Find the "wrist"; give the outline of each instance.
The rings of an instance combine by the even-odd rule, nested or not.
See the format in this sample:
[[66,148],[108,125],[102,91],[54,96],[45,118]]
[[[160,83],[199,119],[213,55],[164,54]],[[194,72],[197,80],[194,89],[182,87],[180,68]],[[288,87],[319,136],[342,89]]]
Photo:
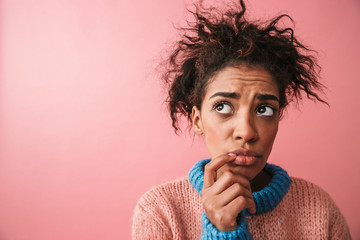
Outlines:
[[215,227],[207,217],[205,211],[202,216],[202,225],[203,223],[202,231],[202,235],[201,239],[227,239],[231,240],[234,239],[241,239],[248,240],[252,239],[252,237],[249,231],[247,221],[244,213],[242,211],[237,218],[237,225],[235,229],[231,231],[222,231]]

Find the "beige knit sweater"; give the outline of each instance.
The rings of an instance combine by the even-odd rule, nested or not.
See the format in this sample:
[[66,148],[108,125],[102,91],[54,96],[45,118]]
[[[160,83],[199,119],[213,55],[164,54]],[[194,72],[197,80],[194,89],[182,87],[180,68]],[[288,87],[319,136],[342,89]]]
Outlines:
[[[253,239],[334,239],[338,240],[343,239],[351,239],[348,227],[343,216],[334,202],[327,193],[317,186],[304,180],[296,178],[292,178],[292,182],[288,192],[277,207],[272,211],[261,215],[247,216],[249,230],[252,235]],[[201,201],[200,196],[193,187],[189,181],[188,176],[159,186],[152,189],[140,198],[134,212],[132,233],[133,239],[145,240],[150,239],[200,239],[202,232],[202,227],[201,216],[204,210]]]

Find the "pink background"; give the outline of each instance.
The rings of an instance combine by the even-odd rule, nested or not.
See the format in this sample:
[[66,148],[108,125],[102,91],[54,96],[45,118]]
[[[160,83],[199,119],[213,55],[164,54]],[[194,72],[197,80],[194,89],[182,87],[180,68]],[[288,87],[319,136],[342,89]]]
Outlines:
[[[127,0],[40,0],[36,1],[2,0],[0,4],[0,69],[1,73],[0,142],[0,240],[25,240],[130,239],[132,212],[138,198],[152,186],[186,175],[193,163],[208,156],[202,140],[187,134],[177,136],[173,133],[163,100],[164,92],[161,88],[158,74],[154,71],[160,58],[176,36],[173,25],[181,25],[184,21],[185,2],[178,0],[131,1]],[[305,100],[301,110],[290,109],[282,122],[273,152],[269,161],[283,166],[291,175],[306,178],[321,186],[334,198],[347,220],[354,239],[360,239],[360,193],[360,146],[360,96],[359,62],[360,50],[360,2],[356,0],[339,1],[331,0],[312,1],[255,0],[248,3],[252,18],[275,16],[279,12],[288,13],[296,20],[296,34],[313,48],[319,51],[323,79],[328,88],[326,94],[331,108]]]

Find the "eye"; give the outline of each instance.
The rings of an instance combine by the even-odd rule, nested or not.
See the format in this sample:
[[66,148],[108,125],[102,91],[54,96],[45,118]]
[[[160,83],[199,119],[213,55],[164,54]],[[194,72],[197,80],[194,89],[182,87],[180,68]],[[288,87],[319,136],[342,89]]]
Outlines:
[[221,103],[216,103],[213,108],[214,108],[214,110],[221,114],[228,114],[232,113],[233,110],[231,105],[229,103],[223,102],[219,102]]
[[263,105],[261,106],[259,106],[256,111],[256,114],[264,116],[273,116],[275,111],[274,112],[274,108],[269,106]]

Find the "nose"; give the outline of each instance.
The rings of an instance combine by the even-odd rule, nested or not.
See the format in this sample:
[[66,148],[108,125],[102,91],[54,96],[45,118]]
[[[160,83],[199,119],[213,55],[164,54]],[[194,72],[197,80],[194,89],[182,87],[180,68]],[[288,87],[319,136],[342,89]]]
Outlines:
[[244,113],[239,113],[234,122],[234,126],[233,137],[236,141],[242,140],[244,143],[248,143],[255,142],[258,138],[258,134],[256,128],[255,120],[253,116],[252,117],[250,113],[248,113],[242,112]]

